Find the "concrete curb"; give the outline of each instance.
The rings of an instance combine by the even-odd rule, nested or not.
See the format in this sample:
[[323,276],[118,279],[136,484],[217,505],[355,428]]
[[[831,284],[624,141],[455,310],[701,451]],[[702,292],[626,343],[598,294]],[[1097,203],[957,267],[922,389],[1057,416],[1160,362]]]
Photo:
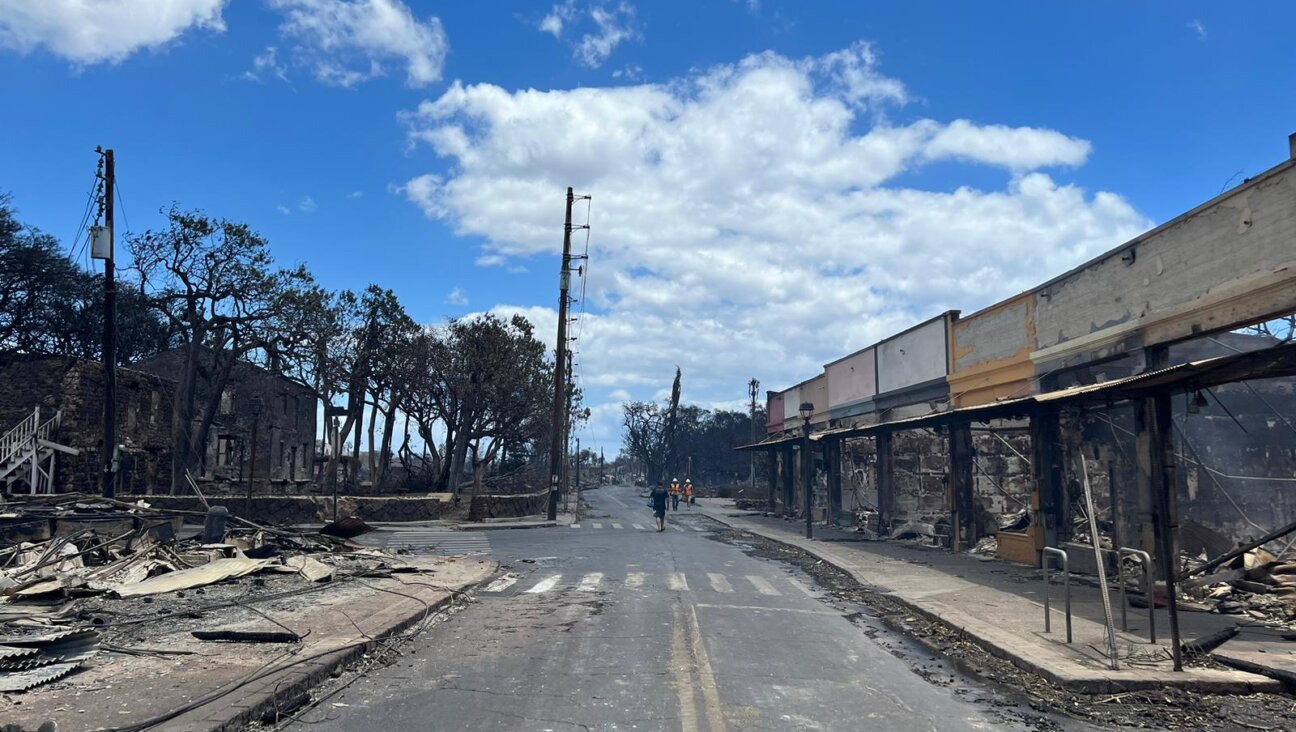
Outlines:
[[528,529],[553,527],[559,525],[559,521],[546,521],[536,522],[523,522],[511,524],[507,523],[490,524],[484,523],[460,523],[454,525],[454,530],[463,531],[519,530]]
[[[874,590],[913,613],[949,629],[970,640],[987,652],[1064,689],[1086,693],[1112,693],[1157,689],[1172,685],[1177,688],[1210,693],[1244,694],[1262,692],[1282,692],[1287,689],[1281,681],[1253,674],[1251,679],[1186,678],[1176,679],[1171,685],[1163,674],[1148,674],[1146,678],[1113,678],[1103,673],[1073,673],[1049,667],[1008,645],[952,619],[937,611],[896,594],[879,588]],[[729,517],[709,511],[705,515],[729,527],[755,534],[767,539],[808,553],[847,574],[866,587],[876,587],[873,583],[853,568],[838,561],[825,551],[820,551],[813,543],[781,536],[744,522],[740,525],[731,519],[742,521],[741,517]]]
[[296,709],[313,688],[348,664],[358,659],[386,640],[410,628],[427,616],[440,611],[453,602],[454,594],[467,592],[482,586],[498,572],[499,566],[496,562],[494,569],[479,580],[467,584],[453,592],[436,591],[444,597],[426,602],[428,607],[419,606],[411,612],[391,618],[384,626],[369,634],[370,639],[352,646],[344,647],[254,681],[204,705],[159,725],[153,729],[180,732],[236,732],[261,719],[273,709]]

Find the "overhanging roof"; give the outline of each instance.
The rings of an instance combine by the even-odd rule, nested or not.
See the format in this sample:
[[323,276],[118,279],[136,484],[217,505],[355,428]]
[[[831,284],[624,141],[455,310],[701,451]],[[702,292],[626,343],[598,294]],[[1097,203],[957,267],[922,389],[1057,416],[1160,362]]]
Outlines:
[[803,440],[804,436],[800,434],[792,434],[790,435],[781,435],[767,438],[758,442],[740,446],[733,448],[734,450],[741,451],[770,450],[786,446],[790,443],[796,443]]
[[1185,363],[1127,377],[1090,385],[1082,385],[1040,394],[1015,398],[865,426],[841,428],[815,433],[810,439],[818,440],[861,436],[881,430],[891,431],[922,428],[959,420],[982,421],[997,418],[1026,416],[1036,406],[1044,404],[1075,403],[1104,404],[1168,393],[1182,393],[1251,379],[1296,376],[1296,342],[1289,342],[1259,350]]

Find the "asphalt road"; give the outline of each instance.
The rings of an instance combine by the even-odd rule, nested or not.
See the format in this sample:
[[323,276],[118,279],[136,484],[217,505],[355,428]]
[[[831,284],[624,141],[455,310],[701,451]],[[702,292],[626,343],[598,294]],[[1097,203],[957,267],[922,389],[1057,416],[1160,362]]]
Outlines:
[[948,678],[948,671],[923,670],[914,653],[895,655],[904,642],[865,628],[786,564],[750,556],[735,545],[708,538],[720,526],[686,510],[668,514],[668,532],[653,532],[651,512],[632,487],[611,487],[584,494],[592,508],[577,527],[481,532],[489,549],[510,571],[478,594],[476,602],[423,635],[396,664],[370,672],[305,715],[295,730],[670,730],[720,732],[724,730],[941,730],[1022,728],[1017,719],[999,712],[1007,703],[994,694]]

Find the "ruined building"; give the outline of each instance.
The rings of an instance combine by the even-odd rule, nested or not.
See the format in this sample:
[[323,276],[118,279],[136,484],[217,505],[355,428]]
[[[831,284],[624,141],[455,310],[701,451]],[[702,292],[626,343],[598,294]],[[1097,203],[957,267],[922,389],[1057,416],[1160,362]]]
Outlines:
[[1153,551],[1163,536],[1190,555],[1218,555],[1221,548],[1296,521],[1296,344],[1282,328],[1270,335],[1253,327],[1296,312],[1296,141],[1293,135],[1289,159],[1205,203],[1049,281],[969,315],[951,310],[825,365],[822,373],[787,389],[767,393],[767,439],[742,448],[769,452],[768,510],[800,515],[807,472],[814,492],[814,519],[862,523],[880,534],[922,536],[955,549],[966,549],[985,536],[996,535],[1000,556],[1037,565],[1042,548],[1087,540],[1084,488],[1088,483],[1105,544]]

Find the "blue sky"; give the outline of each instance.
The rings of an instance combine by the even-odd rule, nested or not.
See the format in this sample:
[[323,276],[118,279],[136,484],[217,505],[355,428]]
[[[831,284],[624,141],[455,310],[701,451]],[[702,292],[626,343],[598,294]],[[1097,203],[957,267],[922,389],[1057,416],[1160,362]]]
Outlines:
[[26,221],[71,243],[93,170],[95,144],[115,148],[126,222],[141,231],[171,202],[247,222],[267,236],[281,262],[304,261],[330,288],[390,286],[423,323],[489,309],[527,313],[551,340],[564,186],[593,195],[588,314],[579,344],[582,377],[596,414],[585,440],[615,450],[618,400],[665,392],[676,363],[684,369],[685,398],[715,405],[740,402],[751,375],[775,389],[814,375],[819,365],[948,307],[973,310],[1032,285],[1189,208],[1287,157],[1286,135],[1296,130],[1296,56],[1289,41],[1296,5],[1266,1],[1235,7],[1206,2],[995,3],[933,2],[672,2],[458,3],[387,0],[102,0],[79,15],[72,0],[0,0],[0,183]]

